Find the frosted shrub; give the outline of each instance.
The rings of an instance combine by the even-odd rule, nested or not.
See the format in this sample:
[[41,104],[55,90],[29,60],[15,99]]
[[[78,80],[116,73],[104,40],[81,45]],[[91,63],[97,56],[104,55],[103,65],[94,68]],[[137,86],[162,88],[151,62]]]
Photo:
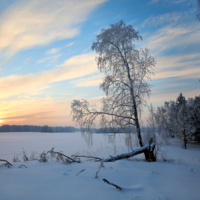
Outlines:
[[13,162],[20,162],[18,155],[16,155],[14,154]]

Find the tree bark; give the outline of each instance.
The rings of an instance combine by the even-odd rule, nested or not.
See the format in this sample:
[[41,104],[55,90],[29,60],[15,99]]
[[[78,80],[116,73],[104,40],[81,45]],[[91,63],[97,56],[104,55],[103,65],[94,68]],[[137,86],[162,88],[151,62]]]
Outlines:
[[184,148],[187,149],[187,145],[186,147],[187,143],[187,140],[185,132],[185,126],[184,128],[184,132],[183,130],[184,138]]
[[187,139],[184,138],[184,148],[187,149]]

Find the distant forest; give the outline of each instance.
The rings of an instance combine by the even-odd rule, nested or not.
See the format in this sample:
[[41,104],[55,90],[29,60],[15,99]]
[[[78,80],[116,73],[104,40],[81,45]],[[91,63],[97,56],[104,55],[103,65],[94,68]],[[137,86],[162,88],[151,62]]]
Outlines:
[[[4,125],[0,126],[0,132],[44,132],[53,133],[70,132],[75,132],[82,131],[78,128],[77,128],[70,126],[64,126],[66,127],[59,126],[53,127],[46,125],[42,126],[28,125]],[[119,130],[111,128],[95,128],[89,130],[93,133],[121,133],[128,132],[128,128],[129,129],[135,127],[128,127],[127,130],[123,129],[124,130]]]
[[42,126],[28,125],[3,125],[1,126],[0,127],[0,132],[52,132],[50,133],[55,132],[74,132],[79,131],[79,129],[69,126],[64,126],[66,127],[59,126],[53,127],[46,125]]

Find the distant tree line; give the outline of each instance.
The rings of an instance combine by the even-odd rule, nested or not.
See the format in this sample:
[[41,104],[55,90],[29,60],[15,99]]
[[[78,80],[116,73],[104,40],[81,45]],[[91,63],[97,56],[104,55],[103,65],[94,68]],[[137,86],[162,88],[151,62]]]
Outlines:
[[[53,127],[46,125],[42,126],[28,125],[3,125],[1,126],[0,127],[0,132],[47,132],[51,133],[68,132],[74,132],[81,131],[79,130],[81,129],[70,126],[64,126],[66,127],[59,126]],[[123,129],[120,129],[120,131],[116,128],[117,129],[109,127],[107,128],[96,128],[90,129],[91,133],[125,133],[129,132],[135,128],[131,126]]]
[[92,129],[91,128],[92,132],[97,133],[129,133],[133,131],[133,129],[136,134],[135,126],[127,126],[129,127],[124,127],[120,129],[118,128],[111,127],[99,128]]
[[80,130],[71,126],[64,126],[66,127],[59,126],[53,127],[46,125],[42,126],[28,125],[4,125],[0,126],[0,132],[56,132],[54,133],[59,132],[75,132]]

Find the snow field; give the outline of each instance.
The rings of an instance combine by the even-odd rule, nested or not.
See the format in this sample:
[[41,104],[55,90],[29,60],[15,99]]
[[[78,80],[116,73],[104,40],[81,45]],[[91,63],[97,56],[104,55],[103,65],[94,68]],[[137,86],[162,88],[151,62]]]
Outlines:
[[[32,150],[39,154],[54,147],[56,151],[62,150],[64,154],[70,156],[75,153],[87,155],[91,155],[105,158],[110,155],[113,155],[117,148],[117,154],[128,152],[123,140],[123,134],[118,135],[114,147],[112,143],[107,143],[107,137],[100,134],[93,134],[93,146],[89,148],[82,137],[80,133],[63,133],[59,134],[47,133],[0,133],[0,159],[6,159],[14,165],[10,168],[0,167],[0,199],[6,200],[58,200],[66,199],[73,200],[77,199],[86,200],[101,200],[105,199],[114,200],[120,200],[124,199],[133,200],[149,200],[154,199],[187,200],[189,199],[196,200],[200,199],[200,192],[199,188],[200,180],[200,149],[199,145],[193,144],[189,144],[187,150],[183,149],[179,140],[171,140],[171,145],[163,146],[164,156],[171,162],[166,162],[159,160],[154,163],[149,163],[144,161],[143,154],[126,160],[121,160],[109,163],[104,163],[105,167],[101,167],[97,178],[94,177],[99,168],[101,162],[88,161],[81,159],[83,163],[74,163],[67,165],[57,162],[40,163],[36,160],[24,162],[12,162],[15,153],[21,159],[22,147],[26,151],[29,157]],[[113,183],[122,187],[121,192],[112,186],[107,184],[101,180],[104,178]],[[28,168],[17,168],[23,163]],[[82,169],[86,170],[76,176]]]

